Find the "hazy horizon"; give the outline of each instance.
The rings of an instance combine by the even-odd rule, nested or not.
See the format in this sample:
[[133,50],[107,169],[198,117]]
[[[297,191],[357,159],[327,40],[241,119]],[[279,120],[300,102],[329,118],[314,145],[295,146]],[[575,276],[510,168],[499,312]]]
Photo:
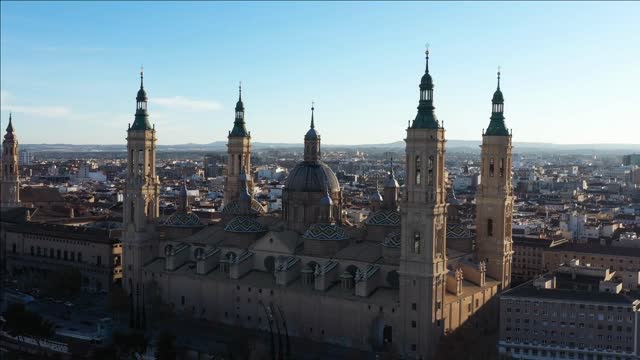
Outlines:
[[383,144],[403,140],[407,121],[415,118],[420,78],[424,71],[424,43],[431,43],[430,71],[434,79],[436,115],[444,122],[448,140],[478,141],[489,122],[491,97],[496,86],[496,67],[501,65],[507,127],[513,130],[514,141],[574,145],[639,143],[640,119],[636,86],[640,81],[640,72],[634,61],[640,57],[640,48],[632,45],[640,36],[640,3],[439,3],[433,2],[277,3],[192,3],[0,2],[0,29],[1,91],[0,112],[3,134],[11,111],[20,143],[26,144],[124,145],[127,125],[133,121],[140,66],[144,64],[151,122],[156,125],[160,145],[205,144],[224,140],[232,127],[238,82],[242,80],[247,126],[255,143],[301,143],[309,124],[311,100],[316,102],[316,125],[326,145]]

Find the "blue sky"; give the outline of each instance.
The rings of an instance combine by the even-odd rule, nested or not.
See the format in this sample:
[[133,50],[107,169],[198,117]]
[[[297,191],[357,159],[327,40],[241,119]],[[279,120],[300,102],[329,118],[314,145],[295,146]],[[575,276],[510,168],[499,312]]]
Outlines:
[[392,142],[403,138],[407,122],[415,116],[418,99],[418,83],[424,69],[424,45],[431,43],[431,72],[434,78],[436,114],[445,124],[448,139],[478,140],[489,122],[490,100],[496,84],[496,67],[501,66],[507,126],[513,129],[514,141],[544,141],[560,143],[638,143],[640,135],[640,61],[640,3],[481,2],[477,3],[423,2],[338,2],[293,3],[203,2],[185,3],[159,2],[0,2],[2,121],[4,127],[11,110],[21,143],[124,144],[126,125],[133,120],[140,65],[144,65],[150,113],[161,144],[202,143],[224,140],[232,126],[238,81],[242,80],[248,128],[257,142],[301,142],[309,124],[311,100],[316,101],[316,124],[327,144],[358,144]]

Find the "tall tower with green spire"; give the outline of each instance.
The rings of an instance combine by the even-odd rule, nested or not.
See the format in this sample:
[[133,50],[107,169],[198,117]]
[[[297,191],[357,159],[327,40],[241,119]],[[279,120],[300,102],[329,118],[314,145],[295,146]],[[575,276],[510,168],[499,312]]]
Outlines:
[[127,152],[128,156],[127,173],[123,206],[123,267],[124,287],[131,297],[136,297],[135,303],[139,304],[140,297],[144,295],[143,266],[156,257],[158,242],[156,235],[155,227],[159,214],[159,180],[156,174],[156,144],[157,140],[155,128],[150,125],[147,109],[148,98],[143,86],[143,72],[140,71],[141,85],[136,97],[136,110],[134,123],[127,129]]
[[512,214],[513,204],[511,168],[512,164],[512,136],[506,128],[504,121],[504,99],[500,87],[500,71],[498,71],[498,85],[492,100],[492,113],[489,126],[483,135],[481,150],[481,181],[476,198],[476,248],[478,260],[486,262],[487,270],[487,275],[501,282],[502,288],[510,287],[512,262]]
[[[239,97],[235,109],[235,118],[234,125],[228,136],[227,150],[228,154],[224,195],[224,202],[225,206],[239,199],[240,193],[240,177],[243,167],[246,174],[251,174],[251,135],[247,130],[245,124],[245,108],[242,99],[242,89],[240,84],[239,89]],[[246,182],[249,189],[253,189],[253,181],[249,175]]]
[[447,268],[446,239],[446,216],[447,212],[444,167],[445,141],[445,131],[436,118],[433,105],[433,82],[428,68],[429,50],[426,54],[427,67],[420,83],[420,99],[417,116],[407,131],[406,144],[406,173],[405,192],[401,206],[401,229],[400,278],[400,299],[402,315],[402,352],[409,358],[431,358],[440,336],[444,330],[444,306]]
[[20,202],[19,197],[19,190],[18,153],[18,141],[12,122],[12,116],[10,113],[9,118],[9,123],[6,129],[6,133],[2,145],[2,177],[0,185],[0,207],[5,208],[18,206]]

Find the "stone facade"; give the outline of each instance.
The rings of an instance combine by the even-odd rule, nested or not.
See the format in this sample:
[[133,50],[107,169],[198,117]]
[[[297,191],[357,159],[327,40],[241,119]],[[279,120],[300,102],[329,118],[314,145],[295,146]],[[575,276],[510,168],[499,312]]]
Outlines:
[[[490,238],[479,238],[478,242],[488,242],[481,253],[447,248],[447,195],[445,189],[445,130],[435,116],[433,104],[433,83],[427,67],[420,86],[420,102],[415,120],[407,130],[407,181],[401,203],[397,201],[399,187],[392,173],[385,187],[385,196],[377,210],[386,212],[363,229],[349,226],[342,219],[342,193],[334,173],[321,161],[320,138],[313,120],[305,138],[305,158],[291,173],[283,190],[283,217],[264,214],[253,209],[245,171],[240,171],[236,184],[228,189],[238,189],[237,212],[231,213],[216,224],[193,230],[190,235],[181,238],[162,236],[168,225],[155,229],[151,216],[129,220],[125,214],[125,278],[140,286],[142,300],[154,291],[177,311],[196,318],[267,331],[269,314],[286,319],[288,334],[365,350],[384,349],[410,359],[430,359],[441,336],[470,321],[488,328],[497,327],[494,301],[501,290],[509,286],[511,257],[509,224],[510,220],[510,136],[495,149],[492,141],[482,153],[498,151],[505,160],[500,191],[483,193],[492,200],[505,206],[483,208],[496,224],[505,227]],[[144,191],[150,185],[132,187],[124,202],[146,194],[151,199],[158,194]],[[230,134],[248,134],[239,119],[237,105],[234,129],[230,132],[229,149],[235,140]],[[153,174],[147,173],[147,181],[131,184],[153,184]],[[234,155],[249,156],[248,146]],[[137,178],[135,174],[129,174],[130,182]],[[144,132],[152,139],[156,133]],[[135,144],[130,132],[130,147]],[[471,244],[459,248],[474,249]],[[502,259],[502,268],[494,259]]]

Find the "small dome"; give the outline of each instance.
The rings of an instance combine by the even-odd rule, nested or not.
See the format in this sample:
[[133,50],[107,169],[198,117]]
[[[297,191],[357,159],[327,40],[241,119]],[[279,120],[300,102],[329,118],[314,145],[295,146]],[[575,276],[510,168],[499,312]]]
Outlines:
[[420,85],[433,85],[433,81],[431,76],[429,73],[425,73],[422,77],[421,80]]
[[137,93],[136,99],[138,100],[136,101],[146,101],[148,100],[146,91],[141,87]]
[[400,230],[395,232],[389,233],[385,238],[383,242],[383,246],[390,248],[400,248],[401,236]]
[[371,202],[382,202],[383,200],[383,198],[379,191],[376,191],[376,192],[370,195],[369,200]]
[[200,219],[196,214],[183,212],[178,211],[171,215],[163,222],[159,225],[165,226],[178,227],[198,227],[203,225]]
[[329,206],[330,206],[334,203],[333,202],[328,192],[325,192],[325,195],[321,198],[320,203],[320,205]]
[[377,211],[367,218],[366,225],[392,226],[400,226],[400,213],[395,210],[386,209],[382,209]]
[[497,89],[494,94],[492,100],[493,103],[504,103],[504,99],[503,94],[500,89]]
[[387,179],[384,185],[385,188],[399,188],[399,184],[393,175],[390,175]]
[[256,218],[252,216],[239,216],[234,218],[226,225],[224,229],[226,232],[241,233],[255,233],[266,232],[267,230],[266,226],[259,222],[258,222]]
[[327,189],[330,193],[340,192],[340,185],[334,173],[328,165],[320,161],[304,161],[297,164],[291,171],[285,182],[285,190],[293,192],[326,192]]
[[320,138],[320,134],[319,133],[315,128],[310,128],[312,129],[309,129],[305,136],[305,140],[316,140]]
[[304,234],[303,237],[306,240],[346,240],[349,238],[343,229],[335,224],[312,224]]
[[[237,200],[229,203],[224,206],[222,213],[227,214],[240,215],[240,204]],[[263,206],[255,199],[251,199],[251,208],[253,214],[264,214],[265,210]]]

